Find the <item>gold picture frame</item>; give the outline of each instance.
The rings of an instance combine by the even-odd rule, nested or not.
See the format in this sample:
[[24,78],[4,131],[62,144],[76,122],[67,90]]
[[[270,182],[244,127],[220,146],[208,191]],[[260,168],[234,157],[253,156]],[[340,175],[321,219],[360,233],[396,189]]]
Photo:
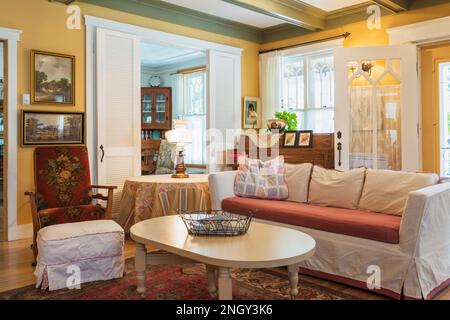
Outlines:
[[31,50],[30,75],[31,83],[30,82],[31,95],[31,104],[48,105],[75,106],[75,56],[36,50]]
[[[85,116],[84,112],[61,112],[39,111],[35,111],[21,110],[21,124],[20,137],[21,147],[47,146],[64,145],[85,145]],[[64,123],[61,129],[60,123]]]

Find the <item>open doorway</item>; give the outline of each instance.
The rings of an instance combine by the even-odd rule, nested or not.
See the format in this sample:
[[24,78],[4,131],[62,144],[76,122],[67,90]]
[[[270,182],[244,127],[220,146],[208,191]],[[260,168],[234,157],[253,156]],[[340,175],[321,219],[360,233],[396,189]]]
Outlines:
[[0,241],[5,241],[7,236],[6,228],[8,224],[7,223],[7,219],[4,208],[4,167],[4,138],[5,140],[4,131],[4,112],[7,108],[5,106],[6,96],[5,83],[6,75],[5,77],[6,56],[5,52],[6,46],[6,42],[0,40]]
[[423,170],[426,172],[434,172],[443,177],[450,178],[450,44],[447,42],[422,47],[421,53],[422,115],[422,144]]
[[165,140],[165,133],[172,129],[173,120],[182,119],[186,122],[186,128],[192,133],[192,143],[186,144],[184,148],[186,166],[190,172],[200,172],[206,170],[206,148],[205,144],[206,124],[206,55],[204,51],[188,49],[157,43],[141,42],[141,128],[142,162],[142,175],[157,173],[169,173],[163,172],[166,168],[157,166],[157,161],[160,151],[161,141]]

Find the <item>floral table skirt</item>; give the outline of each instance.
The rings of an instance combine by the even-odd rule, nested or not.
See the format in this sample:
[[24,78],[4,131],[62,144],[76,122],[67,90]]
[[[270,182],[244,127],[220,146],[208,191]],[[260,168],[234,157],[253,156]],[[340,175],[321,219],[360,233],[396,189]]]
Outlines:
[[187,179],[174,179],[167,175],[152,175],[127,179],[125,182],[120,203],[120,216],[117,218],[119,223],[127,232],[133,224],[147,219],[176,213],[177,209],[192,211],[199,210],[209,210],[211,206],[209,188],[207,179],[207,175],[192,175]]

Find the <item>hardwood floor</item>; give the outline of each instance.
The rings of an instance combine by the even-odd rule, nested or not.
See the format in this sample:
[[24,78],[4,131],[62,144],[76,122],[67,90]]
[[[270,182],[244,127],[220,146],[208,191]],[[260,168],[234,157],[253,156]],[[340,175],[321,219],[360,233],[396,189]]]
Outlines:
[[[31,265],[33,258],[32,250],[30,249],[31,239],[8,242],[0,242],[0,292],[6,291],[34,284],[35,279],[33,274],[34,269]],[[329,281],[311,277],[304,276],[311,282],[358,297],[362,299],[368,299],[373,300],[386,299],[385,297],[362,290]],[[125,257],[128,258],[134,257],[135,248],[134,243],[131,239],[127,239],[125,245]],[[435,299],[440,300],[450,300],[450,287],[438,295]],[[152,250],[149,246],[147,249]]]

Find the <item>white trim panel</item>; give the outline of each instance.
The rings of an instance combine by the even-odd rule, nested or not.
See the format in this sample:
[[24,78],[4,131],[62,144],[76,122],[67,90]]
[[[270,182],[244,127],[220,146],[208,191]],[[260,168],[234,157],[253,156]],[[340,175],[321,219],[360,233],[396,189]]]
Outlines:
[[[26,227],[28,225],[17,225],[17,173],[17,160],[18,130],[16,130],[18,124],[17,99],[17,82],[18,84],[17,67],[18,62],[17,53],[17,42],[19,41],[22,31],[8,28],[0,28],[0,39],[8,40],[7,66],[8,70],[7,89],[7,124],[8,128],[7,147],[7,183],[8,187],[7,196],[7,206],[6,210],[8,217],[8,241],[31,237],[32,235],[32,228]],[[17,230],[25,230],[23,232]]]
[[450,39],[450,17],[446,17],[444,18],[436,19],[402,26],[388,29],[386,30],[389,35],[391,45],[398,44],[406,44],[410,43],[417,44],[435,42],[442,41]]

